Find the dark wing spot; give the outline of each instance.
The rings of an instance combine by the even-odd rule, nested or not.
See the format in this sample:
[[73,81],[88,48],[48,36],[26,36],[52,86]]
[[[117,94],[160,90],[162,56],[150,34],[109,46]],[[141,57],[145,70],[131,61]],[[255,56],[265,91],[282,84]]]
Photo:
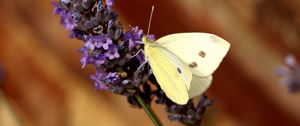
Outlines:
[[181,75],[182,72],[180,68],[177,68],[177,70]]
[[189,64],[189,67],[193,68],[197,67],[197,63],[195,62],[193,62]]
[[202,57],[203,58],[205,58],[206,54],[205,52],[201,50],[198,55]]

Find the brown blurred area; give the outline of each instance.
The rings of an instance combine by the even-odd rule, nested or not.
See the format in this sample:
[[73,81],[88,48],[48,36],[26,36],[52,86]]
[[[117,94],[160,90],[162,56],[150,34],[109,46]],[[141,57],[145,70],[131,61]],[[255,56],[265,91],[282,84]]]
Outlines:
[[[228,40],[232,44],[229,54],[214,75],[214,80],[212,86],[207,93],[210,98],[214,100],[214,104],[206,111],[202,126],[300,126],[300,94],[290,94],[284,86],[279,83],[279,79],[273,70],[283,63],[283,57],[290,53],[295,55],[300,61],[300,1],[260,0],[229,0],[225,1],[219,0],[186,0],[182,1],[176,0],[115,0],[115,9],[119,14],[124,26],[139,26],[146,31],[151,6],[155,4],[155,10],[151,27],[151,33],[155,34],[157,38],[169,34],[179,32],[189,32],[193,31],[214,33]],[[141,126],[152,126],[151,121],[142,110],[131,108],[124,97],[119,96],[103,91],[95,91],[89,75],[94,71],[92,66],[82,69],[79,61],[81,54],[77,50],[82,46],[82,42],[70,38],[68,33],[59,22],[59,16],[52,14],[53,7],[50,0],[45,1],[39,0],[0,0],[0,66],[4,68],[5,78],[0,84],[0,126],[130,126],[134,125]],[[154,105],[154,110],[162,120],[165,125],[180,125],[182,124],[169,121],[163,106]]]

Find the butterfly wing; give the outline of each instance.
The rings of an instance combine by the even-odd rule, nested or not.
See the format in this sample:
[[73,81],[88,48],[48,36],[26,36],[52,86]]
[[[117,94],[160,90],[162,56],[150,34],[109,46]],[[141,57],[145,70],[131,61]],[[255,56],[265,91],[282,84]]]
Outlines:
[[211,75],[207,77],[202,77],[194,75],[193,75],[189,91],[188,90],[189,94],[189,98],[191,98],[202,94],[208,89],[211,84],[212,80],[212,76]]
[[159,46],[154,46],[156,47],[151,47],[147,52],[145,51],[148,61],[159,84],[162,90],[164,91],[168,98],[169,98],[174,102],[178,104],[186,104],[189,98],[188,95],[188,91],[190,87],[190,83],[192,79],[192,74],[187,65],[180,60],[176,55],[164,48]]
[[228,52],[230,45],[227,41],[215,35],[207,33],[176,33],[178,34],[173,34],[165,36],[157,40],[156,42],[160,45],[164,47],[169,50],[176,55],[190,67],[193,74],[198,76],[202,76],[203,77],[211,75],[216,69],[219,65],[226,54]]

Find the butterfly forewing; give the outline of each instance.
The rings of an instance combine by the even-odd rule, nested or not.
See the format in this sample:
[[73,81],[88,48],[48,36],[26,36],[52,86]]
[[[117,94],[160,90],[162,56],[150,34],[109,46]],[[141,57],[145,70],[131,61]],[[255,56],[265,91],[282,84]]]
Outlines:
[[188,95],[188,89],[190,88],[190,84],[192,79],[192,74],[187,65],[184,64],[176,55],[164,48],[159,46],[155,46],[148,49],[146,56],[148,57],[148,61],[159,84],[162,89],[166,94],[168,98],[169,98],[174,102],[178,104],[186,104],[189,98]]
[[156,41],[159,45],[164,47],[176,55],[184,62],[188,65],[194,75],[205,77],[211,75],[216,69],[219,65],[226,54],[228,52],[230,45],[228,42],[221,38],[215,35],[207,33],[176,33],[178,34],[173,34],[165,36],[161,38]]

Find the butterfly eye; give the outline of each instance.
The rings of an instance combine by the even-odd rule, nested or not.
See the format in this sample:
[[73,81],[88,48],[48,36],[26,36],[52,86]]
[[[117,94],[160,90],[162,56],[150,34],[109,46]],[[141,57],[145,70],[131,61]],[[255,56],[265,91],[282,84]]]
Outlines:
[[198,55],[202,57],[203,58],[205,58],[206,54],[204,51],[200,51]]
[[195,62],[193,62],[189,64],[189,67],[193,68],[197,67],[197,63]]

